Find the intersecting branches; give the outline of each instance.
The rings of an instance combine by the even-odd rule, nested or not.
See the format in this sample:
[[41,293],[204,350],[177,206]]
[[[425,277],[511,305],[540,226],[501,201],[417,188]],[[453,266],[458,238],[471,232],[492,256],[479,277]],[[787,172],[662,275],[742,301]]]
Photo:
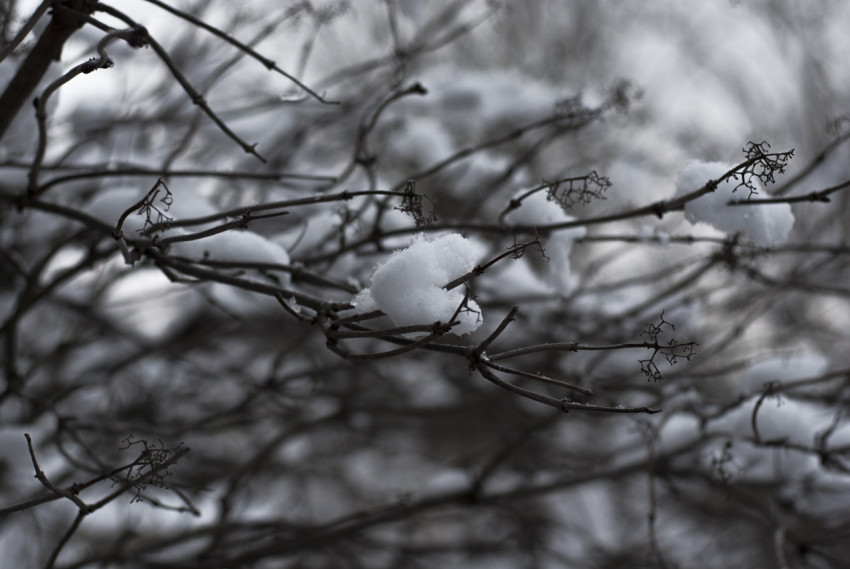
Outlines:
[[[413,218],[418,229],[428,227],[436,222],[435,208],[433,202],[426,196],[416,193],[415,188],[415,180],[410,180],[405,188],[401,205],[395,208],[399,211],[410,214]],[[424,211],[423,200],[428,200],[431,204],[431,211],[427,215]]]
[[504,259],[509,258],[516,260],[520,259],[525,254],[526,250],[530,248],[537,251],[542,257],[546,258],[544,250],[539,238],[529,242],[519,243],[515,241],[513,245],[508,247],[506,251],[496,256],[485,263],[477,265],[469,272],[447,283],[443,288],[446,290],[451,290],[481,275],[491,267]]
[[[133,213],[144,217],[144,224],[140,233],[152,226],[165,227],[174,219],[167,213],[173,203],[173,195],[163,180],[159,178],[155,184],[141,200],[129,208],[120,216],[113,234],[117,240],[122,234],[122,227],[128,216]],[[159,194],[164,190],[164,194],[160,199]]]
[[[297,108],[259,84],[218,118],[273,141],[275,168],[250,170],[225,136],[196,137],[208,109],[200,106],[183,141],[173,141],[185,118],[180,79],[163,75],[178,96],[175,104],[111,108],[61,142],[66,152],[40,168],[55,175],[18,200],[2,181],[2,234],[0,285],[13,313],[0,328],[7,395],[0,404],[29,421],[60,417],[55,444],[83,483],[70,486],[29,446],[42,495],[0,511],[3,516],[45,504],[73,504],[77,518],[53,553],[80,542],[73,565],[204,567],[316,562],[327,551],[363,546],[353,564],[382,548],[398,565],[423,552],[461,556],[490,547],[513,548],[514,530],[532,555],[553,546],[542,537],[554,523],[582,521],[530,498],[588,481],[597,488],[622,485],[627,496],[650,474],[650,545],[661,565],[668,542],[665,488],[687,499],[707,496],[697,469],[729,471],[728,452],[701,462],[706,445],[725,440],[709,432],[718,403],[706,408],[690,381],[705,370],[689,370],[673,383],[658,385],[639,379],[635,359],[648,380],[661,380],[664,363],[691,359],[697,343],[676,341],[668,314],[710,302],[713,310],[698,322],[700,342],[722,358],[725,345],[748,351],[753,321],[765,316],[756,332],[773,331],[773,322],[812,320],[810,343],[832,335],[831,322],[815,330],[828,305],[797,310],[798,299],[828,290],[802,287],[821,275],[808,266],[838,271],[847,264],[848,246],[836,241],[759,248],[732,238],[666,234],[665,227],[638,229],[639,218],[671,213],[726,183],[749,190],[748,206],[766,202],[751,194],[781,171],[790,155],[751,142],[743,162],[688,194],[634,206],[593,207],[587,218],[551,223],[527,216],[521,227],[504,219],[524,203],[559,214],[607,198],[611,182],[588,165],[559,162],[590,154],[598,133],[572,137],[584,126],[629,103],[625,85],[594,109],[572,96],[551,108],[531,104],[517,112],[483,85],[431,73],[420,55],[464,27],[461,0],[426,25],[406,12],[416,3],[386,2],[391,28],[378,67],[351,65],[335,76],[353,95],[345,106]],[[423,311],[422,321],[382,312],[354,313],[352,301],[373,268],[416,233],[458,232],[476,251],[433,281],[435,294],[454,293],[446,311]],[[92,546],[78,528],[103,497],[196,513],[169,473],[185,449],[162,440],[185,440],[201,446],[191,486],[208,490],[219,511],[179,531],[119,521]],[[781,387],[749,396],[753,433],[745,425],[750,407],[730,403],[746,445],[806,451],[826,469],[846,470],[842,419],[817,427],[817,441],[809,446],[774,433],[765,401]],[[232,10],[243,19],[225,33],[158,0],[149,3],[229,44],[225,50],[277,67],[228,35],[262,27],[254,45],[272,40],[262,8]],[[429,300],[414,287],[420,263],[450,259],[460,249],[447,247],[432,257],[417,257],[392,295],[399,304]],[[294,76],[302,78],[323,10],[313,29],[293,31]],[[663,407],[667,416],[635,421],[652,432],[649,454],[622,416],[612,428],[600,414],[654,414]],[[126,439],[117,469],[98,450],[112,433],[126,436],[128,422],[149,440]],[[449,533],[418,514],[437,510],[465,528],[445,542],[419,535]],[[181,71],[216,80],[237,68],[205,60]],[[481,539],[475,506],[487,516],[518,510],[517,525],[499,519]],[[819,192],[780,200],[824,202],[850,186],[848,181]],[[633,521],[646,511],[644,499],[612,501]],[[786,315],[780,298],[770,315],[746,304],[765,305],[782,292],[797,293]],[[77,439],[69,439],[63,420],[92,411]],[[404,117],[414,116],[404,137],[382,122],[388,114]],[[79,73],[108,68],[107,43]],[[684,459],[670,465],[670,432],[687,446]],[[320,517],[308,502],[313,494],[342,514]],[[428,484],[449,469],[451,491],[430,492]],[[806,403],[829,402],[819,385],[803,390]],[[435,80],[432,97],[412,99],[426,90],[407,73]],[[646,547],[646,534],[637,528],[623,549]],[[104,194],[136,190],[118,209]],[[416,471],[390,480],[397,457]],[[459,335],[466,318],[484,321],[471,335]],[[561,268],[573,281],[567,286],[548,277]],[[644,313],[668,309],[642,331]],[[197,191],[198,206],[170,202]],[[828,394],[841,404],[847,378]],[[736,288],[772,292],[755,301]],[[229,231],[251,232],[242,249]],[[297,99],[327,102],[300,87]],[[763,271],[748,267],[749,254],[768,265]],[[195,102],[211,88],[184,89]],[[174,43],[190,51],[197,47],[191,36]],[[32,162],[3,162],[25,174]],[[411,495],[385,502],[397,486]],[[676,519],[700,516],[681,507]],[[830,294],[848,297],[839,281]],[[115,162],[128,149],[134,163]],[[88,18],[105,35],[118,33]],[[546,565],[548,560],[529,557],[528,565]],[[315,10],[303,1],[291,10]],[[810,255],[802,264],[791,253]],[[403,450],[385,444],[391,436]]]
[[155,443],[150,443],[144,439],[136,439],[131,433],[123,442],[122,450],[127,450],[138,446],[142,447],[138,456],[134,461],[122,468],[125,472],[121,478],[112,476],[113,482],[135,490],[135,495],[132,502],[145,502],[144,492],[149,485],[162,489],[173,490],[182,498],[189,509],[181,508],[175,508],[179,511],[190,511],[196,515],[200,514],[187,500],[183,494],[175,489],[168,483],[167,479],[171,474],[169,468],[190,450],[181,443],[173,447],[168,447],[160,440]]
[[[262,162],[266,164],[266,160],[256,150],[256,144],[249,144],[236,134],[211,108],[201,93],[197,91],[187,78],[177,67],[166,50],[152,37],[148,35],[147,40],[148,44],[167,67],[174,78],[183,89],[189,97],[192,103],[200,107],[222,132],[238,144],[247,153],[253,155]],[[108,5],[98,3],[98,9],[119,19],[136,28],[142,27],[124,13]]]
[[[420,349],[453,354],[470,360],[470,368],[479,372],[485,379],[506,390],[562,410],[580,410],[610,412],[654,412],[650,408],[611,407],[551,397],[505,381],[498,374],[512,375],[522,381],[535,381],[590,397],[594,392],[589,387],[570,383],[557,378],[505,365],[499,361],[528,354],[552,351],[570,352],[641,348],[664,354],[671,362],[677,357],[690,357],[683,350],[692,349],[692,343],[680,345],[673,342],[667,345],[659,344],[657,335],[665,325],[672,326],[663,321],[652,330],[651,342],[596,345],[568,342],[533,345],[488,355],[485,350],[504,330],[512,319],[515,311],[503,322],[489,339],[473,350],[461,345],[437,343],[439,339],[452,330],[460,313],[470,311],[471,288],[467,288],[452,317],[446,322],[424,323],[420,325],[384,328],[367,327],[362,323],[382,313],[373,313],[341,317],[339,312],[351,307],[346,303],[333,303],[292,290],[223,273],[213,269],[228,266],[204,261],[196,262],[169,255],[160,248],[171,242],[205,237],[208,232],[218,233],[243,222],[241,218],[198,233],[161,238],[147,245],[141,239],[127,238],[136,248],[135,255],[150,257],[172,280],[181,281],[187,278],[221,283],[277,298],[285,310],[300,320],[319,325],[327,340],[328,349],[346,359],[376,360],[395,357]],[[125,211],[121,221],[134,211],[144,210],[148,222],[146,233],[167,228],[170,222],[151,218],[168,210],[154,205],[159,192],[165,191],[165,205],[169,205],[170,193],[164,184],[157,183],[140,202]],[[467,284],[498,262],[509,257],[518,258],[530,247],[540,248],[540,240],[517,244],[444,286],[448,290]],[[350,199],[357,192],[345,192],[338,194],[312,197],[267,204],[260,208],[278,209],[284,205],[320,203],[325,201]],[[392,343],[399,346],[391,350],[356,353],[343,346],[342,342],[376,340]],[[232,210],[226,215],[249,214],[251,210]],[[189,222],[196,223],[212,219],[198,218]],[[382,192],[388,196],[399,196],[397,192]],[[409,193],[403,193],[400,197],[409,199]],[[324,287],[328,283],[315,281]]]
[[[383,316],[382,312],[376,311],[339,317],[329,310],[316,310],[313,319],[307,316],[282,294],[276,297],[286,310],[302,321],[318,324],[327,338],[327,348],[345,359],[358,360],[374,360],[391,358],[419,349],[453,354],[467,359],[471,371],[476,371],[483,377],[495,385],[510,392],[563,411],[576,410],[613,413],[654,413],[659,411],[648,407],[608,406],[551,397],[503,380],[495,372],[503,373],[527,380],[537,381],[591,397],[595,393],[588,387],[574,384],[538,373],[533,373],[495,363],[499,361],[523,355],[549,351],[594,351],[630,348],[658,348],[658,343],[642,343],[601,346],[591,346],[574,343],[548,344],[525,347],[489,355],[486,350],[504,331],[516,315],[519,307],[514,307],[490,336],[476,346],[466,347],[459,345],[434,343],[442,336],[449,332],[456,323],[457,315],[463,310],[468,310],[469,288],[449,322],[381,329],[368,328],[361,323]],[[354,353],[340,344],[340,340],[373,339],[401,345],[394,350],[360,353]],[[419,336],[415,340],[405,336],[411,334]],[[677,345],[668,349],[681,348]]]
[[[323,326],[329,338],[329,347],[345,358],[376,359],[394,356],[412,349],[420,348],[458,355],[467,359],[470,371],[476,371],[483,377],[495,385],[519,396],[536,401],[563,411],[576,410],[615,413],[654,413],[659,411],[648,407],[633,407],[597,405],[563,398],[559,399],[530,390],[502,379],[495,372],[505,373],[523,379],[541,382],[591,397],[595,393],[588,387],[574,384],[538,373],[533,373],[509,367],[495,362],[523,355],[549,351],[608,350],[651,346],[644,344],[625,344],[606,346],[588,346],[575,343],[563,344],[549,344],[525,347],[489,355],[486,350],[506,329],[515,318],[519,308],[515,306],[488,337],[476,346],[468,347],[431,343],[451,328],[437,322],[429,327],[411,327],[377,331],[362,328],[356,323],[381,316],[380,312],[367,313],[336,320],[329,327]],[[373,338],[403,344],[403,348],[386,352],[355,355],[336,346],[337,338]],[[394,335],[412,332],[431,332],[426,336],[414,341]],[[342,326],[355,326],[360,332],[352,333],[335,331]]]
[[550,182],[545,180],[539,185],[513,198],[499,216],[500,222],[509,213],[522,205],[523,200],[540,191],[546,190],[548,200],[557,202],[565,211],[576,205],[586,205],[595,200],[606,200],[605,194],[611,183],[607,177],[601,176],[594,170],[588,174],[583,176],[563,178]]
[[[327,339],[328,348],[345,359],[366,359],[371,360],[389,358],[421,348],[426,348],[439,338],[450,332],[452,328],[460,324],[458,318],[461,313],[475,312],[480,317],[476,310],[470,307],[471,290],[467,287],[463,297],[447,322],[438,321],[430,324],[416,325],[379,330],[369,329],[353,323],[384,315],[380,311],[366,315],[357,315],[342,319],[328,320],[323,312],[317,313],[316,321],[321,327]],[[339,345],[339,339],[374,338],[402,344],[402,347],[384,352],[373,352],[362,354],[353,353]],[[355,327],[354,331],[339,331],[343,324],[349,327]],[[415,335],[416,339],[405,338],[401,335]],[[462,349],[457,349],[455,353],[462,353]]]
[[[511,225],[510,230],[518,234],[545,236],[557,231],[579,227],[587,227],[649,216],[663,218],[667,213],[683,210],[686,204],[716,190],[719,184],[726,180],[739,180],[738,187],[755,188],[755,180],[766,182],[772,181],[775,174],[783,172],[794,151],[775,153],[763,153],[765,142],[749,151],[747,160],[735,166],[716,180],[711,180],[702,187],[683,195],[618,212],[593,217],[536,225]],[[492,223],[456,219],[434,222],[426,226],[387,230],[377,235],[371,234],[348,244],[335,253],[326,253],[312,257],[308,261],[323,261],[385,238],[425,231],[465,231],[486,234],[503,234],[507,227],[502,223]],[[501,222],[510,211],[520,207],[523,199],[536,192],[556,188],[554,200],[568,204],[570,199],[581,201],[580,196],[602,198],[609,183],[607,178],[592,173],[582,177],[543,183],[511,201],[498,217]],[[417,178],[433,175],[455,161],[490,144],[484,144],[480,148],[464,150],[428,169],[417,174]],[[843,184],[835,188],[829,188],[830,192],[840,190],[850,186]],[[559,183],[566,184],[566,188],[556,189]],[[498,139],[493,145],[502,143],[507,139]],[[570,179],[574,185],[570,187]],[[404,189],[405,185],[397,186]]]
[[[168,469],[179,461],[189,450],[181,445],[173,448],[166,448],[160,440],[159,445],[150,445],[144,440],[133,440],[132,435],[125,440],[125,449],[140,443],[144,448],[138,457],[130,463],[96,477],[84,483],[73,484],[64,488],[53,483],[42,469],[36,456],[31,435],[25,433],[28,449],[36,478],[49,491],[48,495],[21,503],[11,507],[0,509],[0,516],[6,515],[31,508],[49,501],[65,498],[77,506],[78,512],[76,517],[51,551],[44,568],[49,569],[53,567],[60,552],[72,537],[86,517],[108,504],[130,489],[135,489],[136,493],[132,501],[143,501],[143,492],[148,484],[174,491],[185,504],[181,507],[166,507],[156,500],[151,500],[152,505],[163,507],[180,512],[190,512],[196,516],[201,515],[185,494],[171,487],[165,480],[171,474]],[[106,480],[111,480],[118,488],[108,493],[105,497],[93,502],[86,502],[79,496],[82,491]]]
[[[15,49],[26,37],[32,30],[41,18],[48,10],[51,4],[51,0],[43,0],[36,10],[33,12],[27,21],[16,34],[12,41],[10,42],[0,50],[0,62],[13,53]],[[7,17],[11,10],[6,12]]]
[[748,199],[740,200],[733,200],[727,203],[733,206],[756,206],[768,204],[787,203],[804,203],[809,202],[828,203],[832,202],[831,195],[838,192],[850,189],[850,179],[839,184],[820,190],[812,191],[805,194],[785,197]]
[[547,190],[547,198],[557,202],[563,209],[568,210],[575,204],[586,205],[595,200],[604,200],[607,189],[612,185],[608,177],[600,176],[595,170],[584,176],[573,178],[568,178],[551,183]]
[[[17,44],[25,38],[43,16],[48,8],[53,7],[53,16],[42,34],[22,65],[7,86],[0,97],[0,140],[4,135],[15,118],[20,113],[52,63],[60,57],[65,42],[85,24],[87,15],[91,10],[91,6],[79,0],[66,3],[80,9],[81,11],[68,9],[62,4],[49,0],[45,0],[34,12],[7,48],[2,51],[2,58],[8,56]],[[10,23],[13,3],[6,3],[8,10],[4,23]]]
[[641,373],[649,380],[656,381],[663,381],[663,375],[654,361],[658,354],[663,355],[668,364],[674,365],[681,359],[688,361],[695,355],[695,349],[699,345],[695,342],[678,343],[672,336],[666,343],[659,342],[659,337],[664,333],[666,329],[675,330],[675,326],[663,318],[663,310],[657,323],[651,323],[641,332],[641,336],[647,336],[650,341],[644,348],[652,350],[651,357],[639,360]]
[[297,78],[279,67],[274,61],[262,55],[246,44],[236,39],[224,31],[203,21],[189,13],[178,9],[164,2],[157,0],[144,0],[209,32],[237,48],[262,64],[268,69],[285,77],[318,101],[325,104],[340,104],[335,101],[329,101],[311,89]]
[[113,62],[108,56],[105,50],[108,45],[119,39],[123,40],[133,48],[140,48],[150,45],[150,39],[144,26],[134,25],[130,29],[109,31],[97,44],[98,58],[92,58],[81,64],[77,65],[47,87],[39,97],[35,100],[36,116],[38,123],[38,147],[30,169],[28,191],[31,196],[37,192],[39,174],[43,163],[47,145],[47,103],[54,92],[80,74],[87,74],[99,69],[107,69],[113,66]]
[[758,189],[752,180],[757,179],[764,185],[775,182],[775,175],[784,173],[787,165],[794,154],[794,150],[771,153],[767,151],[770,147],[769,143],[763,141],[759,143],[749,142],[743,151],[747,160],[747,165],[737,171],[735,179],[740,175],[740,181],[733,191],[743,187],[747,189],[750,195],[758,193]]
[[[369,145],[369,138],[385,111],[393,104],[409,96],[414,95],[422,96],[427,95],[428,91],[421,83],[417,82],[406,87],[394,89],[387,95],[371,110],[364,113],[359,122],[356,139],[350,161],[338,175],[338,180],[345,180],[352,174],[357,166],[361,166],[369,170],[374,166],[377,156],[371,152]],[[403,185],[406,192],[410,182]],[[400,191],[403,187],[395,187],[394,191]]]

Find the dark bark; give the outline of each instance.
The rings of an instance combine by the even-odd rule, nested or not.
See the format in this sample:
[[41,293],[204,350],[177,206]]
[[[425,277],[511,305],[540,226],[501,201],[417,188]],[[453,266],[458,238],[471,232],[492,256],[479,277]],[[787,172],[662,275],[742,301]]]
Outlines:
[[17,72],[0,97],[0,141],[16,116],[20,113],[25,102],[32,97],[33,92],[44,76],[52,62],[60,60],[63,47],[68,38],[84,25],[86,16],[92,12],[95,3],[90,0],[63,0],[55,6],[51,13],[51,21],[33,48],[20,66]]

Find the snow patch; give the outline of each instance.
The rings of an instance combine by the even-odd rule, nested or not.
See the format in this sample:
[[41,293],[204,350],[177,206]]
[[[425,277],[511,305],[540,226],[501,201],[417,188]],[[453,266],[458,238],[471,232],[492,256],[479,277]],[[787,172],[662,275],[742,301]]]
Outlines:
[[200,260],[204,259],[228,262],[261,263],[288,265],[290,261],[287,251],[281,246],[266,239],[260,235],[249,231],[239,230],[231,230],[203,238],[197,240],[173,243],[172,252],[180,256]]
[[[469,272],[475,267],[479,249],[470,241],[456,233],[430,239],[419,235],[407,249],[397,251],[386,261],[377,267],[371,278],[371,286],[357,294],[353,302],[358,312],[367,312],[376,308],[384,312],[396,326],[429,324],[437,321],[445,323],[449,322],[463,301],[465,294],[463,285],[447,291],[444,286],[453,280]],[[480,309],[477,303],[470,299],[465,309],[461,309],[456,319],[460,323],[450,329],[452,333],[459,335],[469,334],[477,329],[483,321]]]
[[[545,253],[548,258],[536,268],[544,273],[547,283],[556,291],[563,294],[568,294],[576,285],[577,279],[571,270],[569,255],[574,241],[585,236],[587,230],[582,226],[558,231],[549,236],[543,243]],[[573,221],[576,219],[567,214],[556,201],[549,200],[546,192],[539,191],[523,199],[520,207],[510,212],[506,217],[507,222],[514,225],[541,226]],[[522,190],[514,195],[515,199],[529,190]]]
[[[787,240],[794,222],[794,218],[790,205],[786,203],[746,206],[727,206],[728,201],[747,199],[747,189],[741,188],[734,193],[737,181],[733,178],[719,183],[715,191],[688,202],[684,208],[685,217],[692,224],[704,222],[723,232],[731,234],[741,232],[749,235],[757,245],[770,245],[783,243]],[[733,165],[720,162],[703,162],[696,159],[687,163],[680,173],[676,186],[676,197],[681,196],[699,189],[711,180],[716,180],[733,168]],[[753,181],[760,193],[764,190],[755,178]]]

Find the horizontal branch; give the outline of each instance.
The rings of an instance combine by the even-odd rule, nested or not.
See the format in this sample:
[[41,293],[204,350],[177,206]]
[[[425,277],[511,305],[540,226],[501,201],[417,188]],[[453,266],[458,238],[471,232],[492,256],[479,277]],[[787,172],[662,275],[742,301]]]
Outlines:
[[143,253],[150,257],[158,264],[203,281],[218,282],[230,285],[241,289],[260,293],[275,298],[279,295],[285,298],[294,298],[297,303],[317,311],[322,310],[345,310],[353,307],[348,303],[334,302],[327,302],[321,299],[296,291],[268,284],[220,273],[179,259],[161,252],[154,248],[148,248]]
[[[683,210],[686,204],[716,190],[718,184],[750,168],[761,159],[751,158],[735,166],[715,180],[708,181],[705,185],[693,191],[671,199],[657,201],[647,205],[606,215],[540,225],[513,225],[497,223],[478,223],[459,220],[432,224],[425,227],[416,226],[385,231],[377,235],[373,234],[352,242],[332,253],[327,253],[304,259],[304,263],[325,261],[338,255],[387,238],[424,232],[455,231],[463,231],[480,233],[525,235],[540,237],[559,231],[580,227],[586,227],[637,218],[651,216],[661,218],[668,213]],[[435,166],[410,177],[415,179],[430,175],[454,161],[472,153],[474,149],[465,149]],[[511,137],[506,137],[480,145],[477,149],[503,143]],[[522,128],[517,132],[534,127],[542,126],[552,119]],[[396,189],[402,189],[408,182],[397,184]]]
[[115,177],[145,177],[152,176],[164,178],[190,177],[269,181],[283,182],[287,180],[315,182],[336,182],[336,178],[332,176],[315,175],[293,172],[275,172],[223,171],[194,169],[178,169],[174,170],[166,169],[148,168],[137,166],[91,165],[93,166],[80,166],[48,168],[44,167],[41,171],[72,169],[88,169],[89,171],[82,172],[55,177],[40,184],[38,191],[41,192],[53,186],[79,180]]
[[242,206],[200,217],[177,220],[165,223],[153,224],[146,230],[150,233],[171,227],[178,227],[203,224],[217,221],[222,219],[241,216],[255,212],[273,209],[291,208],[339,201],[348,201],[357,197],[378,195],[404,197],[404,192],[381,191],[376,190],[372,191],[345,191],[333,194],[321,194],[308,197]]
[[621,349],[632,349],[636,348],[653,349],[684,347],[687,344],[663,345],[656,342],[625,343],[602,345],[592,345],[582,344],[575,342],[561,342],[559,343],[552,343],[533,345],[488,355],[489,360],[496,361],[536,353],[556,351],[563,352],[596,351],[601,351]]
[[486,379],[495,385],[514,394],[557,409],[566,413],[570,410],[578,410],[608,413],[643,414],[654,414],[662,410],[648,407],[629,407],[619,406],[613,407],[573,402],[565,399],[557,399],[528,390],[503,380],[487,368],[486,364],[482,362],[476,366],[476,370]]
[[498,371],[525,378],[543,382],[579,392],[585,395],[591,396],[595,394],[591,389],[548,377],[538,373],[531,373],[518,370],[487,361],[487,358],[482,358],[484,365]]
[[850,179],[838,185],[827,188],[823,190],[810,192],[806,194],[786,197],[762,198],[753,198],[742,200],[734,200],[726,203],[730,206],[745,206],[750,205],[755,206],[759,205],[785,203],[815,202],[828,203],[831,201],[830,195],[837,192],[850,188]]

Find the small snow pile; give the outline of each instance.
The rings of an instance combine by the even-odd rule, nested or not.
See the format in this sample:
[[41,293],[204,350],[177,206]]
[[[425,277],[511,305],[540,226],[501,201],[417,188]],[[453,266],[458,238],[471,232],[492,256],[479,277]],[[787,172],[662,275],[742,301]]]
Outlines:
[[[246,230],[231,229],[227,231],[199,239],[172,243],[168,250],[169,254],[190,259],[194,261],[215,261],[248,265],[254,263],[285,266],[290,264],[290,257],[283,247],[256,233]],[[244,316],[253,314],[267,316],[278,310],[277,301],[267,295],[259,295],[239,287],[220,283],[209,283],[211,296],[216,303],[232,313]],[[287,287],[291,284],[290,273],[274,270],[273,275],[263,272],[261,280],[265,282],[273,281],[276,286]],[[241,280],[257,280],[258,274],[239,274]]]
[[[286,249],[256,233],[244,230],[233,229],[224,232],[192,240],[173,243],[168,250],[169,254],[199,261],[206,260],[239,263],[260,263],[286,265],[290,264],[290,257]],[[188,219],[212,215],[217,212],[206,199],[193,193],[183,192],[168,203],[156,200],[147,215],[136,210],[125,219],[122,229],[124,234],[134,238],[150,223],[173,220]],[[116,224],[120,216],[144,196],[134,189],[120,189],[98,194],[88,207],[88,213],[110,225]],[[195,232],[218,225],[214,222],[185,228],[165,228],[158,234],[167,238]],[[288,284],[289,274],[282,274],[281,283]]]
[[231,230],[195,240],[174,243],[171,248],[171,252],[179,256],[193,259],[240,263],[262,263],[288,265],[290,261],[287,251],[281,246],[266,239],[259,234],[243,230]]
[[[465,294],[463,285],[448,291],[443,287],[453,280],[471,271],[476,266],[477,248],[469,241],[457,233],[444,235],[431,239],[419,235],[407,249],[397,251],[386,261],[377,267],[371,279],[371,286],[358,293],[353,302],[358,312],[365,312],[376,309],[383,311],[396,326],[422,325],[437,322],[448,323],[463,301]],[[481,325],[482,321],[479,305],[470,299],[457,315],[458,324],[451,328],[452,333],[462,335],[472,333]]]
[[[569,257],[574,241],[585,236],[587,228],[581,227],[577,227],[558,231],[548,237],[543,244],[544,250],[548,260],[540,268],[545,275],[549,285],[559,292],[565,294],[569,293],[575,286],[577,279],[571,270]],[[508,223],[515,225],[540,226],[572,221],[576,219],[565,213],[561,206],[555,201],[549,200],[547,194],[541,191],[533,194],[523,199],[520,207],[510,212],[505,218]],[[523,195],[528,190],[521,190],[513,198]]]
[[[757,245],[768,245],[786,242],[795,219],[788,203],[743,206],[727,206],[727,201],[747,199],[748,191],[745,187],[733,193],[737,181],[730,179],[719,184],[716,190],[686,204],[684,210],[686,219],[693,224],[704,222],[723,232],[730,233],[742,232],[750,236]],[[681,170],[676,186],[676,196],[680,196],[701,188],[709,181],[717,179],[734,167],[726,163],[692,160]],[[759,190],[763,191],[757,180],[752,180]]]

